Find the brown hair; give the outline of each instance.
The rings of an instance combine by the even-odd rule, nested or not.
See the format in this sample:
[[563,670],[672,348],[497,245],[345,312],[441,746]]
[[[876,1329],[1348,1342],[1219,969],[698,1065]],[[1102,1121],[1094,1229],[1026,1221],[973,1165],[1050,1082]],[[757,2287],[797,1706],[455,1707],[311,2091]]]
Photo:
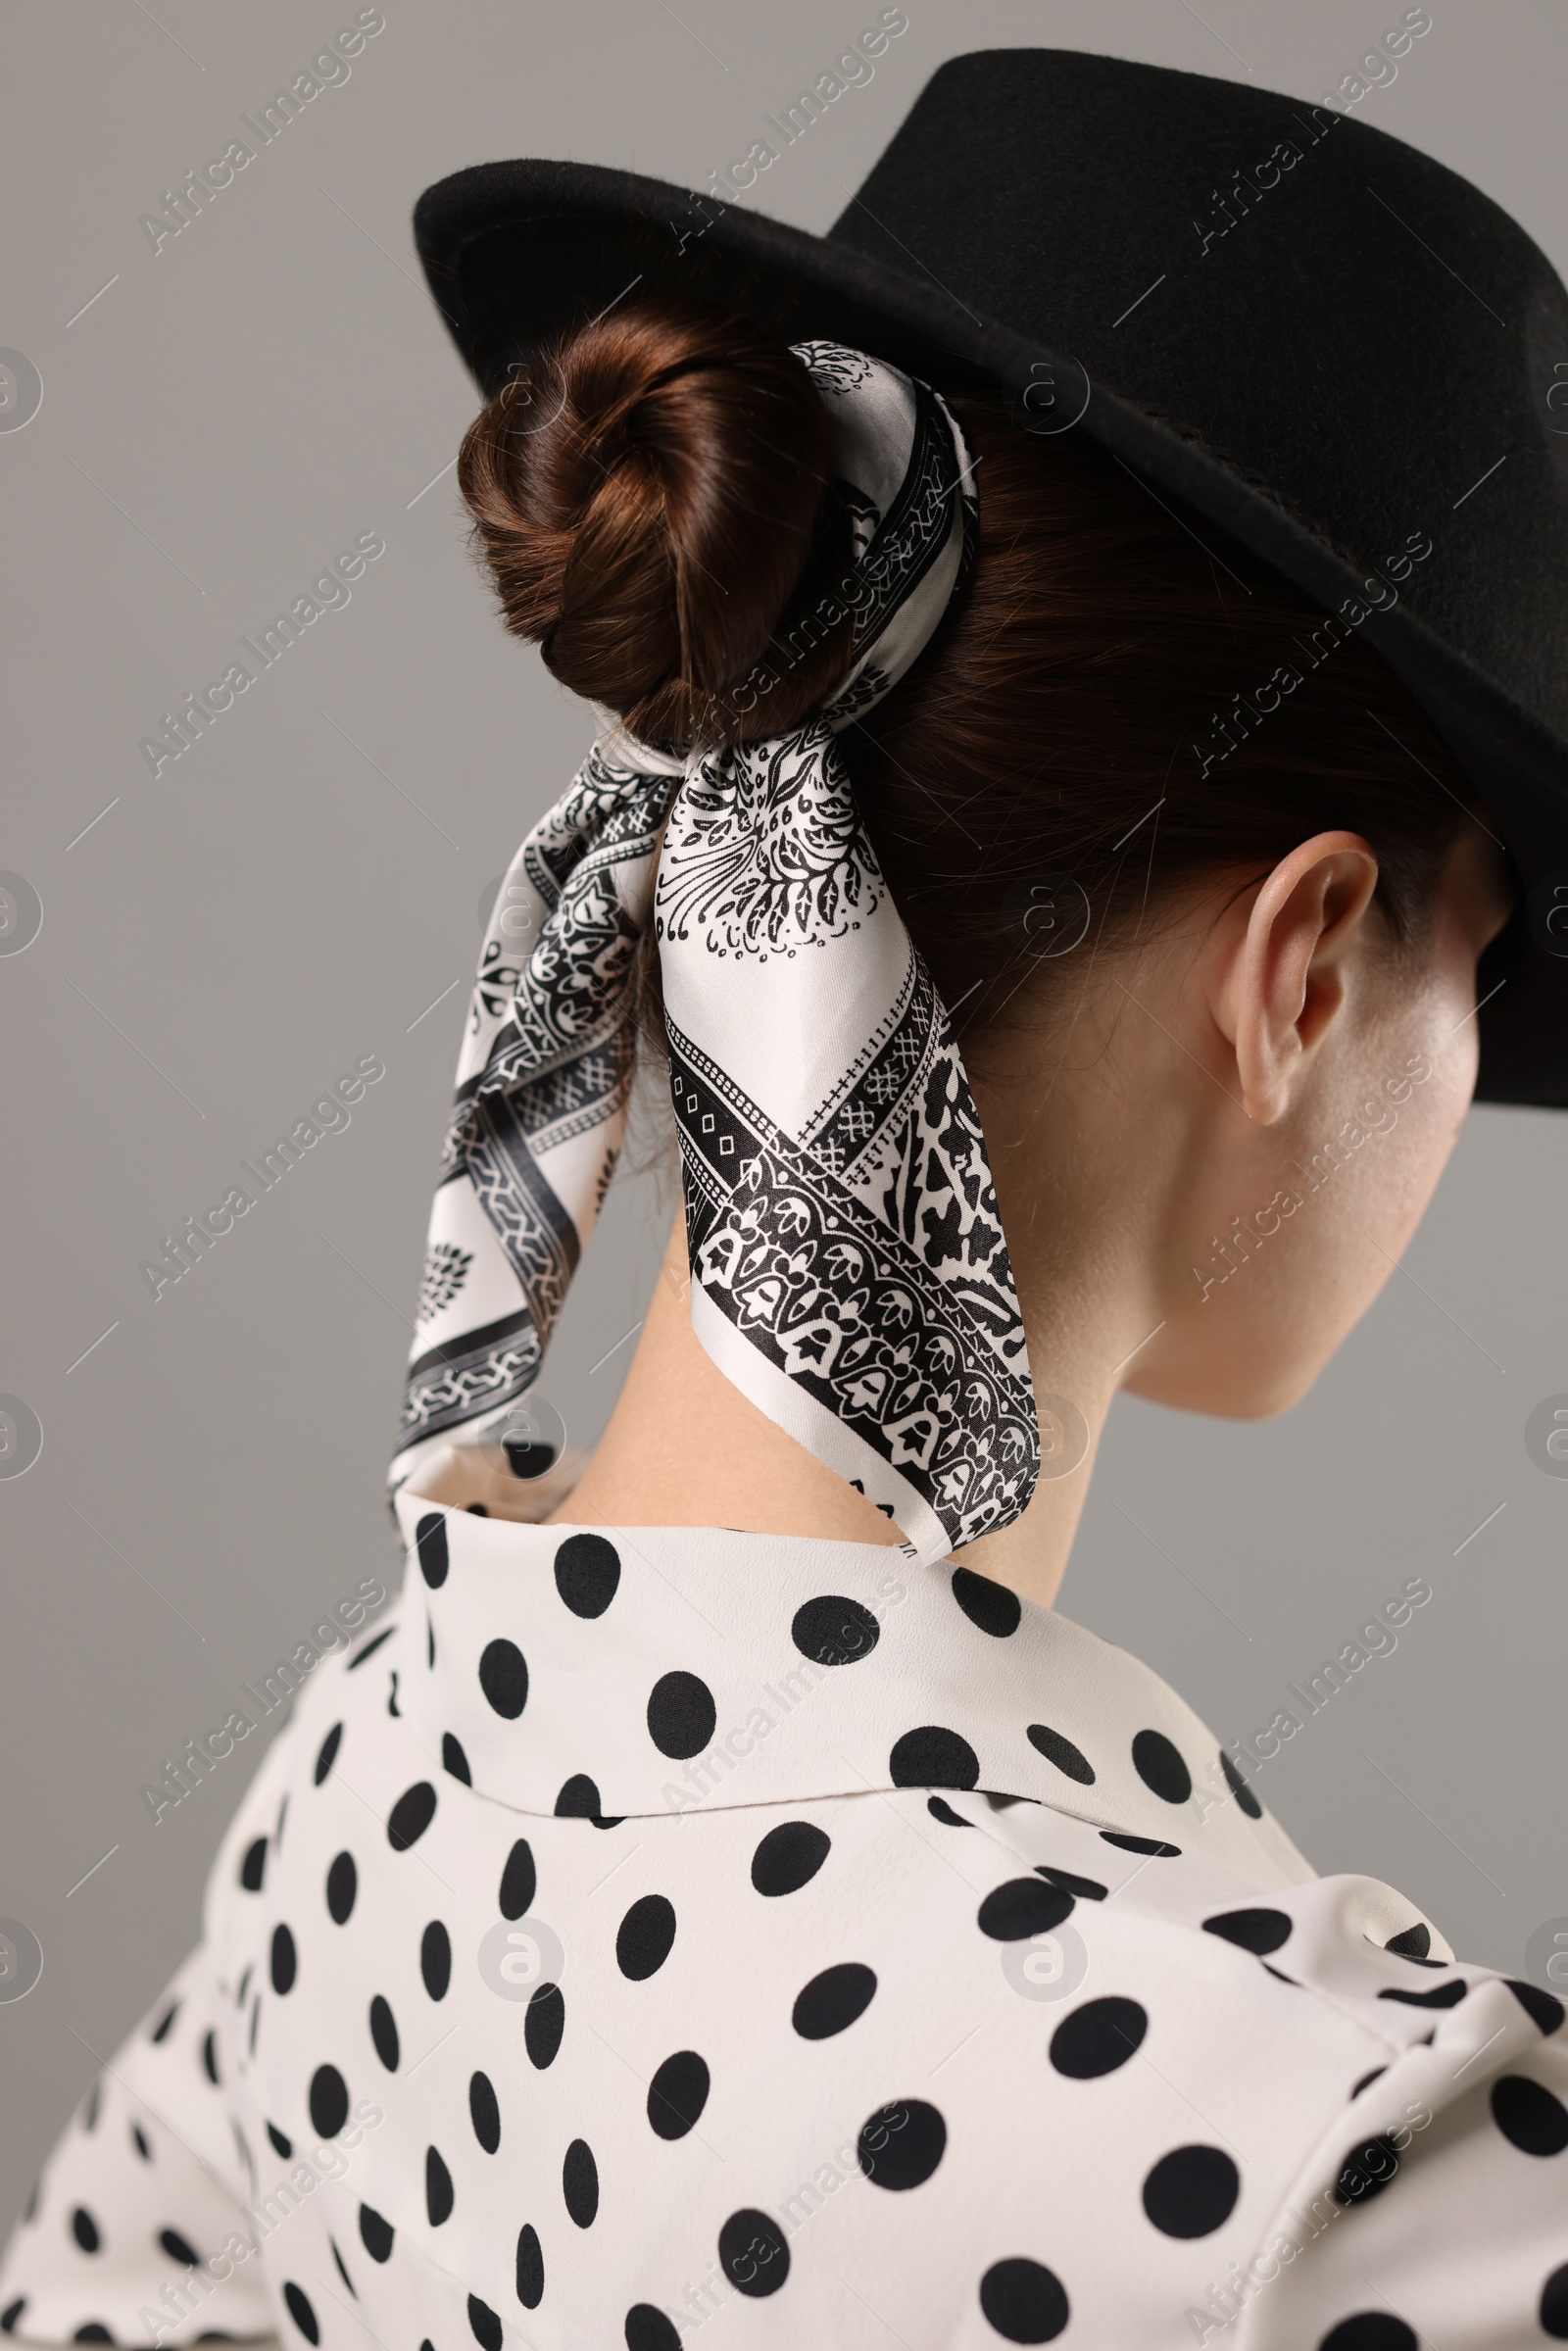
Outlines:
[[[1395,943],[1415,946],[1471,787],[1428,718],[1372,648],[1204,519],[1182,515],[1082,434],[1040,439],[1016,427],[1000,400],[952,399],[975,461],[981,523],[972,574],[917,663],[880,705],[838,736],[873,844],[901,912],[967,1038],[999,1015],[1024,977],[1064,968],[1038,958],[1041,894],[1058,893],[1057,919],[1107,945],[1158,917],[1182,887],[1220,870],[1261,875],[1303,837],[1342,825],[1364,835],[1380,860],[1379,898]],[[537,642],[557,678],[617,711],[636,735],[674,746],[778,731],[805,714],[846,665],[847,620],[805,654],[774,661],[780,683],[760,705],[743,690],[750,671],[772,657],[845,550],[829,497],[823,405],[798,360],[746,323],[694,302],[648,298],[579,330],[493,398],[464,439],[458,476],[510,628]]]
[[[770,733],[803,717],[847,662],[849,618],[823,634],[803,660],[792,661],[773,632],[836,557],[849,558],[847,526],[836,550],[817,532],[832,453],[827,413],[797,359],[742,320],[690,300],[627,304],[547,353],[530,372],[514,374],[469,426],[459,455],[458,480],[511,630],[539,643],[547,668],[572,691],[613,709],[640,740],[678,748]],[[744,717],[731,701],[736,684],[770,654],[785,673],[776,699]]]

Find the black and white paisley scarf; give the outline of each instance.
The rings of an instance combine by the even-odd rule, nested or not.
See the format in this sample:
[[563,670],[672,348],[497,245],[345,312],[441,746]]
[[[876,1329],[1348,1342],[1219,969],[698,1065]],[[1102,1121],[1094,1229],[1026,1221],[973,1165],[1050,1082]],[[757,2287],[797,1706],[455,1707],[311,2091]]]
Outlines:
[[651,917],[659,944],[685,1192],[693,1329],[712,1360],[761,1410],[890,1515],[922,1559],[934,1560],[1020,1513],[1039,1474],[1040,1439],[1022,1323],[979,1122],[947,1012],[890,897],[857,809],[835,735],[889,692],[930,639],[972,559],[978,508],[963,435],[939,395],[891,367],[834,343],[794,346],[830,411],[840,490],[853,519],[854,557],[837,592],[816,609],[822,630],[854,612],[851,666],[826,703],[788,732],[682,761],[637,742],[610,720],[565,795],[528,834],[503,883],[482,953],[432,1217],[394,1485],[447,1445],[504,1443],[534,1381],[620,1149],[634,1061],[630,975],[637,942]]

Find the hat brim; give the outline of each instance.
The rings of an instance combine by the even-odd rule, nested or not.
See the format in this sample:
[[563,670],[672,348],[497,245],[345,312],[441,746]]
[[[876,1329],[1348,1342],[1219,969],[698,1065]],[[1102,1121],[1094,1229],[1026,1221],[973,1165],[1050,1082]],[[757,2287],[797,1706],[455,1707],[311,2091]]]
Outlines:
[[[640,174],[566,161],[524,159],[473,166],[426,189],[415,212],[415,238],[429,285],[464,359],[486,397],[565,329],[601,315],[633,291],[692,294],[736,312],[784,343],[814,337],[845,340],[950,390],[1008,396],[1027,430],[1082,430],[1199,518],[1209,518],[1330,612],[1360,593],[1362,570],[1200,439],[1088,376],[1077,360],[978,312],[911,262],[907,270],[743,207]],[[1366,617],[1363,633],[1422,704],[1470,776],[1523,875],[1542,875],[1568,854],[1568,749],[1403,604]],[[1546,951],[1522,908],[1483,966],[1480,995],[1507,976],[1481,1013],[1480,1101],[1568,1108],[1568,931],[1561,957]]]

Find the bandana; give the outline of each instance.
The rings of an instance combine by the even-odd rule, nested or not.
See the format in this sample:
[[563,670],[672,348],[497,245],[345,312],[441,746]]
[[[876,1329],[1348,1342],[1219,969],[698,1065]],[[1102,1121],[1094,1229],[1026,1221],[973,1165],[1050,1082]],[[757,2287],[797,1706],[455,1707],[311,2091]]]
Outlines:
[[[773,736],[681,759],[637,741],[610,719],[564,798],[532,828],[502,884],[481,955],[432,1215],[393,1485],[451,1445],[504,1446],[514,1472],[546,1467],[525,1404],[616,1161],[636,1056],[631,971],[650,920],[658,941],[683,1176],[694,1333],[719,1369],[768,1416],[895,1520],[914,1554],[931,1561],[1020,1514],[1039,1475],[1040,1442],[1025,1338],[980,1125],[946,1009],[889,896],[835,739],[896,685],[930,639],[972,562],[977,513],[966,443],[946,405],[929,387],[856,350],[816,341],[794,346],[830,413],[837,493],[850,515],[854,552],[838,587],[785,643],[797,657],[853,612],[848,671],[805,721]],[[764,667],[736,696],[762,698],[778,677]]]

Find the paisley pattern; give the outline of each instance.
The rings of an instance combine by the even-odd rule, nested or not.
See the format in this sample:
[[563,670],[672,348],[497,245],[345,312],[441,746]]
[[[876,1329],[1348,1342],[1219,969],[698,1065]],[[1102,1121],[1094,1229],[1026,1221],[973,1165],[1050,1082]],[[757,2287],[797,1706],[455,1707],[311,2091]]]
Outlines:
[[659,896],[658,935],[684,943],[699,929],[710,953],[751,955],[793,954],[798,947],[839,935],[870,916],[877,904],[869,847],[858,823],[849,781],[824,723],[813,736],[769,739],[750,758],[707,763],[688,778],[682,795],[679,854],[665,859]]
[[[930,639],[972,562],[977,510],[962,434],[935,392],[867,355],[821,342],[796,346],[833,419],[836,507],[851,519],[846,573],[785,643],[789,659],[853,613],[850,662],[822,708],[789,731],[686,760],[634,741],[611,714],[566,796],[530,832],[502,886],[480,960],[432,1221],[422,1302],[394,1483],[449,1445],[505,1446],[511,1420],[537,1375],[621,1144],[634,1060],[631,981],[640,935],[652,920],[659,948],[686,1197],[694,1331],[741,1392],[893,1518],[914,1555],[931,1560],[1018,1515],[1039,1472],[1039,1432],[1021,1319],[979,1123],[948,1016],[890,897],[837,748],[837,733],[892,689]],[[778,680],[761,668],[743,683],[760,700]]]

